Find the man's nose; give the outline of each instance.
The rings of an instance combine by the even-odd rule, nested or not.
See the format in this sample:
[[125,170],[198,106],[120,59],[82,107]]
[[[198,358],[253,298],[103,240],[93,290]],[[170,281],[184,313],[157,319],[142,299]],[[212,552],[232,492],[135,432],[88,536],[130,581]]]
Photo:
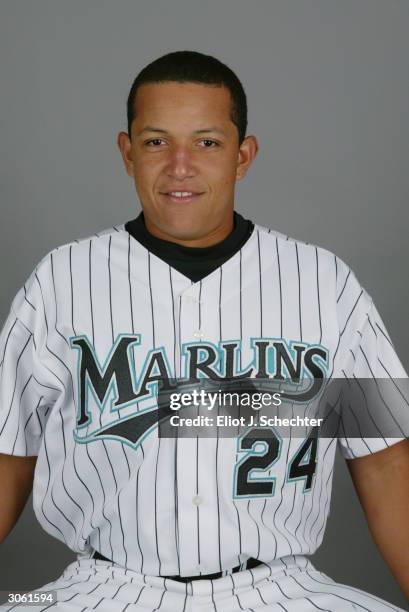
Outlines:
[[169,153],[169,157],[167,171],[168,176],[178,179],[182,179],[194,176],[195,174],[193,157],[192,152],[186,147],[180,146],[178,147],[173,147]]

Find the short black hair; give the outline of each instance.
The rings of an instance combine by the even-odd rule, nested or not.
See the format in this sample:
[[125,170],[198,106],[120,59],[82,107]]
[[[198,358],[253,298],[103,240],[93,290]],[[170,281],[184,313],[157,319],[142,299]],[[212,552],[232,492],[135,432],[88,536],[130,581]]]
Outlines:
[[127,103],[127,112],[128,134],[131,138],[131,125],[135,115],[135,100],[138,88],[142,85],[148,83],[178,82],[183,83],[188,82],[216,86],[224,86],[229,90],[232,100],[231,119],[238,129],[239,139],[239,144],[243,143],[247,128],[247,104],[246,95],[242,84],[236,75],[230,68],[215,57],[194,51],[184,50],[169,53],[158,58],[144,67],[134,80],[129,93]]

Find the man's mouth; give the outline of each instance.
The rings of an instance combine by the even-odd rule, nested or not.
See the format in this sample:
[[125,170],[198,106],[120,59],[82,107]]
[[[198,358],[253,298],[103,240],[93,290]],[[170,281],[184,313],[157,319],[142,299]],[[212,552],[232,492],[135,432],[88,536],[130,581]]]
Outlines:
[[179,203],[185,202],[189,202],[203,194],[199,192],[185,191],[170,191],[168,192],[161,192],[161,195],[165,196],[169,201]]

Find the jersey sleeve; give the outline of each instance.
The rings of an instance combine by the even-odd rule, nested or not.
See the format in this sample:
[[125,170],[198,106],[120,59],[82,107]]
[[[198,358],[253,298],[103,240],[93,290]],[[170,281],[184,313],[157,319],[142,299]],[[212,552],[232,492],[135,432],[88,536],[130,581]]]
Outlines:
[[350,301],[354,308],[348,315],[352,321],[350,328],[345,323],[346,341],[344,348],[345,356],[342,372],[345,379],[342,384],[345,391],[340,412],[340,421],[338,443],[341,454],[347,459],[365,456],[384,449],[404,439],[409,437],[409,379],[378,311],[371,297],[359,284],[355,276],[351,272],[349,281],[352,288],[353,297]]
[[59,393],[54,381],[39,357],[39,347],[47,344],[47,323],[35,270],[23,287],[19,291],[13,301],[0,335],[0,453],[22,456],[34,456],[38,455],[48,415]]

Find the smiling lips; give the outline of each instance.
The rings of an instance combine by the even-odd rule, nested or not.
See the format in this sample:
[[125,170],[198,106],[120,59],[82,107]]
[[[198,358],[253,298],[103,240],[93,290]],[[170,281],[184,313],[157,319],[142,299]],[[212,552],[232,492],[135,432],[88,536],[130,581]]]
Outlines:
[[161,192],[161,195],[165,196],[169,201],[177,203],[185,202],[189,202],[202,194],[201,192],[185,191],[170,191],[168,192]]

